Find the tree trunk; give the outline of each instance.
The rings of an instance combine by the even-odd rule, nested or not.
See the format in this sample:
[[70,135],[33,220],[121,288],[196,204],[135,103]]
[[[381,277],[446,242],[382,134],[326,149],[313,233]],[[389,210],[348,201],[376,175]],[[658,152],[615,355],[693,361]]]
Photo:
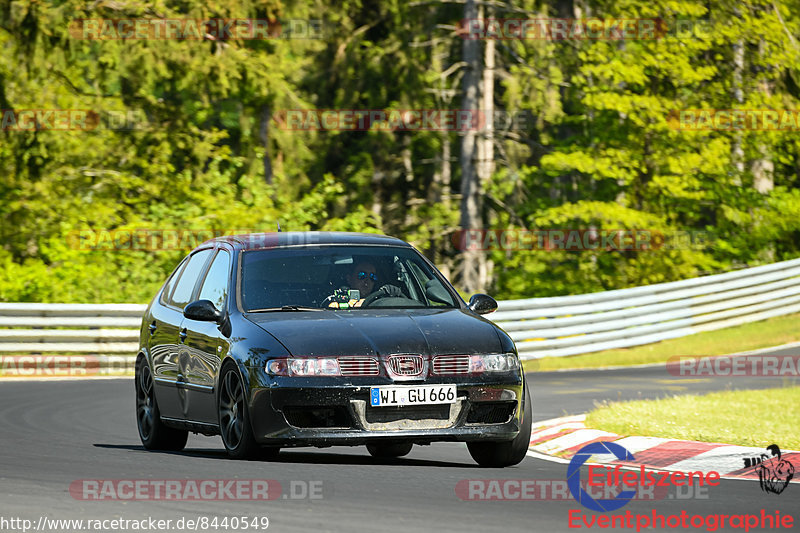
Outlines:
[[[734,64],[733,77],[733,98],[737,106],[741,106],[744,100],[743,95],[742,81],[744,68],[744,42],[740,38],[733,47],[733,60]],[[735,170],[736,175],[733,178],[732,183],[741,187],[744,170],[744,151],[742,145],[742,132],[736,132],[734,140],[731,157]]]
[[[463,231],[482,229],[479,187],[476,165],[477,153],[477,132],[469,127],[462,132],[460,153],[461,181],[460,225]],[[479,98],[480,48],[478,39],[463,39],[462,59],[466,65],[462,83],[462,110],[476,110]],[[482,251],[475,249],[464,250],[461,272],[461,287],[469,293],[483,291],[480,276],[481,264],[483,260]],[[463,18],[470,20],[478,18],[475,0],[466,0]]]
[[433,175],[431,185],[427,192],[427,199],[429,203],[449,203],[450,197],[452,193],[450,189],[451,185],[451,150],[449,132],[441,131],[440,136],[442,145],[440,159],[436,161],[438,167]]
[[404,224],[407,228],[415,223],[415,208],[426,201],[416,197],[416,190],[413,186],[414,180],[414,175],[412,159],[411,138],[409,135],[403,135],[402,140],[401,158],[405,183],[402,188],[405,194],[405,213]]
[[[758,147],[758,151],[761,157],[756,158],[751,165],[751,171],[753,175],[753,186],[760,194],[766,194],[773,190],[774,186],[774,164],[768,146],[764,143],[759,143]],[[766,102],[771,97],[772,89],[772,85],[768,79],[763,79],[760,84],[760,89]],[[763,37],[759,44],[759,54],[762,59],[765,53],[764,49],[765,45]]]
[[264,179],[267,184],[271,185],[273,180],[273,175],[271,161],[269,155],[269,123],[271,116],[271,111],[268,105],[265,104],[262,108],[260,126],[260,138],[264,151],[263,161]]
[[[763,142],[758,142],[757,149],[759,156],[754,159],[750,165],[750,169],[753,176],[753,186],[755,190],[762,194],[767,194],[773,190],[774,186],[774,164],[769,146]],[[766,262],[775,262],[776,248],[774,243],[766,244],[759,255],[762,260]],[[769,101],[772,91],[772,87],[769,79],[763,78],[758,87],[763,95],[763,101]],[[765,43],[763,37],[759,43],[759,57],[763,60]],[[761,223],[768,223],[762,220]]]
[[[440,203],[444,205],[446,212],[450,212],[450,206],[452,194],[451,185],[451,148],[449,132],[443,131],[440,133],[442,145],[440,166],[433,176],[433,182],[428,192],[427,199],[430,204]],[[432,234],[429,245],[434,263],[447,278],[451,280],[451,268],[453,260],[452,245],[451,234],[453,228],[445,227],[437,234]]]
[[[485,190],[495,169],[494,154],[494,92],[495,70],[495,42],[492,38],[485,42],[482,88],[481,98],[482,102],[483,124],[478,149],[478,174],[479,192]],[[491,276],[491,264],[486,259],[486,255],[481,255],[483,260],[479,262],[479,287],[481,292],[485,290]],[[483,220],[487,220],[487,226],[491,228],[491,223],[488,219],[488,212]]]
[[371,208],[372,213],[381,221],[383,214],[383,199],[384,171],[376,169],[373,171],[372,180],[373,201]]

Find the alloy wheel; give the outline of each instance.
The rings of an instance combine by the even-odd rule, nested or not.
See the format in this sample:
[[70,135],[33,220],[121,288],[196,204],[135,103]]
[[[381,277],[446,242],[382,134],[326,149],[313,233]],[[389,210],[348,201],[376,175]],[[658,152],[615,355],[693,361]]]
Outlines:
[[139,430],[143,439],[150,439],[153,430],[154,412],[153,379],[148,365],[142,365],[136,384],[137,412],[137,419],[139,426]]
[[228,371],[224,376],[220,390],[219,411],[220,427],[223,438],[228,449],[234,449],[238,447],[241,441],[243,429],[245,409],[243,388],[240,379],[235,371]]

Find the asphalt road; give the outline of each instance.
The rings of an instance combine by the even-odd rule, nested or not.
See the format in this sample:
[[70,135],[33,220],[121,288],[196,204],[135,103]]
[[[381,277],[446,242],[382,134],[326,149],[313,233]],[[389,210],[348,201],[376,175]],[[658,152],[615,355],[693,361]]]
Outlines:
[[[40,516],[56,519],[144,519],[150,517],[172,520],[172,532],[178,520],[232,516],[268,517],[271,531],[568,531],[568,511],[578,509],[590,516],[595,515],[573,501],[463,501],[456,495],[456,485],[463,479],[565,480],[566,465],[529,457],[516,467],[504,469],[480,469],[474,464],[463,444],[445,443],[415,448],[407,458],[391,461],[375,461],[362,447],[284,450],[277,461],[234,461],[227,458],[218,437],[191,436],[184,453],[150,453],[141,447],[135,425],[133,380],[116,380],[9,382],[0,383],[0,525],[1,531],[21,531],[20,523],[2,522],[14,518],[30,519],[37,526]],[[672,377],[661,367],[603,372],[592,371],[532,374],[536,420],[586,411],[598,400],[658,397],[676,393],[733,388],[761,388],[783,383],[774,379],[741,378],[695,381]],[[271,501],[87,501],[69,491],[86,480],[152,480],[263,479],[279,481],[282,495]],[[679,499],[677,493],[659,501],[633,501],[618,512],[680,514],[681,510],[706,515],[712,513],[794,513],[800,518],[800,486],[792,485],[781,495],[763,493],[755,482],[723,480],[721,485],[691,499]],[[75,531],[63,526],[49,531]]]

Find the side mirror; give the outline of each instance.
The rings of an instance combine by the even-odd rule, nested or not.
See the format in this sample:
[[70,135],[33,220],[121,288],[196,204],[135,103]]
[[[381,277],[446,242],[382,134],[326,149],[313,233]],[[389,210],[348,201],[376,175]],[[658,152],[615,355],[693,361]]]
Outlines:
[[192,320],[213,322],[220,323],[222,320],[222,314],[214,305],[210,300],[198,300],[187,305],[184,309],[183,313],[185,317]]
[[491,313],[497,310],[498,305],[495,299],[488,295],[479,293],[472,296],[469,301],[469,309],[476,313],[481,315]]

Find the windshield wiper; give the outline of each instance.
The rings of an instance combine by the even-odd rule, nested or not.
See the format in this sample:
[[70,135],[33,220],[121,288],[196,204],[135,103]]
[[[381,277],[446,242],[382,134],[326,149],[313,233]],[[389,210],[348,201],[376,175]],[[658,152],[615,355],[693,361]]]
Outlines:
[[292,312],[313,311],[324,311],[324,308],[320,308],[308,307],[293,305],[283,305],[285,306],[267,308],[255,309],[246,311],[251,313],[258,312],[265,312],[288,311]]

